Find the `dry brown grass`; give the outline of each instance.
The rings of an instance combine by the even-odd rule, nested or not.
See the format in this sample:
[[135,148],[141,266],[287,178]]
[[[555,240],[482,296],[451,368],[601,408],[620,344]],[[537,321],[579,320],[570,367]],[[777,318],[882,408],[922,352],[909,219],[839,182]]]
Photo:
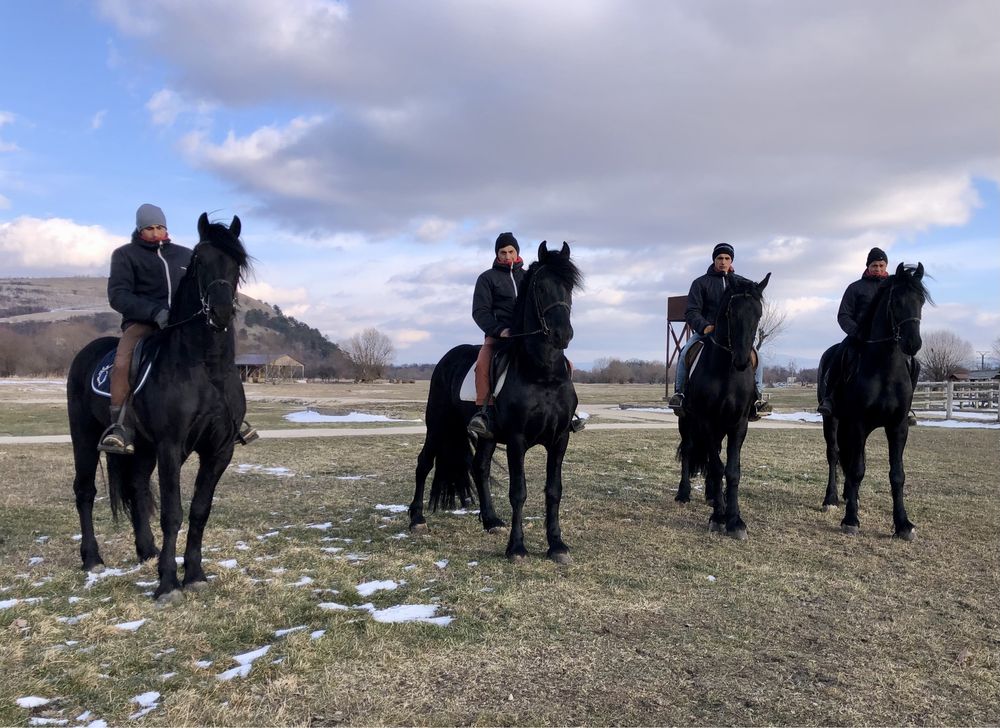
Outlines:
[[[997,450],[996,431],[915,429],[907,449],[908,503],[918,540],[907,544],[892,540],[884,439],[872,436],[868,476],[862,490],[862,535],[847,539],[836,529],[841,515],[819,510],[825,484],[822,436],[817,430],[752,430],[744,452],[743,509],[751,539],[743,544],[706,532],[707,507],[674,504],[676,431],[585,432],[574,437],[566,460],[563,529],[575,563],[562,568],[544,560],[543,453],[530,453],[526,544],[534,557],[516,566],[503,559],[504,538],[485,535],[472,515],[431,514],[429,536],[396,539],[408,522],[373,506],[409,502],[418,437],[262,441],[238,452],[234,463],[291,468],[296,475],[284,479],[260,470],[225,474],[205,538],[211,587],[174,608],[158,609],[135,582],[156,579],[153,567],[82,588],[68,446],[1,446],[0,600],[41,596],[43,601],[0,610],[0,724],[25,724],[28,712],[14,707],[14,698],[34,694],[55,699],[36,714],[73,719],[84,710],[119,725],[138,707],[129,698],[152,689],[162,693],[160,706],[141,720],[146,725],[428,724],[692,724],[905,724],[990,725],[1000,721],[996,476],[991,461]],[[387,606],[433,600],[456,620],[449,626],[375,623],[364,611],[323,611],[320,601]],[[97,509],[99,540],[108,566],[131,566],[135,559],[128,528],[112,524],[105,501]],[[272,644],[246,678],[222,683],[213,676],[235,665],[232,655]],[[354,587],[373,579],[406,580],[397,590],[361,597]],[[138,632],[122,633],[111,625],[146,618]],[[57,620],[84,612],[91,615],[74,627]],[[273,630],[300,625],[309,628],[277,639]],[[495,489],[502,514],[509,513],[503,485]],[[244,571],[220,568],[222,559],[237,559]],[[289,587],[305,575],[314,580],[308,587]],[[364,553],[368,560],[348,561],[346,551]]]

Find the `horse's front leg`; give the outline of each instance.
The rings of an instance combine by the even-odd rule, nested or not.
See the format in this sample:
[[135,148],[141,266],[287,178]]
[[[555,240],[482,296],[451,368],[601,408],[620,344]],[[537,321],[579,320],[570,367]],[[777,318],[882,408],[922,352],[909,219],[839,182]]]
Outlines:
[[497,515],[495,510],[490,487],[490,475],[492,458],[496,448],[496,442],[492,439],[478,441],[475,450],[472,469],[480,505],[480,517],[484,530],[490,533],[496,533],[507,526]]
[[824,510],[828,510],[839,507],[840,503],[838,491],[838,472],[839,451],[837,443],[838,420],[832,416],[823,416],[823,428],[826,447],[826,453],[828,468],[828,479],[825,496],[822,506]]
[[507,444],[507,458],[510,481],[509,490],[509,496],[512,509],[510,536],[506,552],[507,559],[518,560],[526,558],[528,554],[524,546],[523,537],[523,509],[526,498],[526,482],[524,470],[524,461],[526,449],[523,437],[511,437]]
[[681,468],[681,472],[677,495],[675,497],[675,501],[681,503],[689,503],[691,488],[690,482],[689,447],[687,422],[682,417],[679,422],[679,428],[681,441],[678,447],[678,454]]
[[234,446],[233,442],[229,442],[219,453],[199,453],[199,467],[189,514],[189,527],[184,558],[185,571],[183,583],[184,588],[192,587],[196,589],[207,582],[202,566],[202,547],[204,531],[210,515],[216,485],[231,460]]
[[706,501],[711,505],[713,510],[709,523],[709,531],[726,531],[727,511],[727,504],[726,495],[721,486],[725,468],[720,455],[721,442],[708,446],[708,463],[706,468],[705,479]]
[[176,551],[177,536],[182,520],[182,510],[180,500],[180,486],[179,482],[182,458],[177,448],[168,445],[158,448],[158,471],[160,491],[161,525],[163,540],[158,565],[159,584],[153,596],[160,601],[172,601],[175,597],[168,596],[176,592],[180,594],[181,585],[177,578]]
[[905,420],[900,425],[885,428],[888,445],[889,464],[890,468],[889,473],[893,503],[894,536],[903,540],[910,541],[915,537],[915,528],[908,518],[904,503],[904,495],[905,475],[903,461],[903,456],[908,435],[908,427]]
[[435,458],[430,432],[427,437],[417,459],[417,465],[415,473],[415,488],[414,495],[408,510],[410,518],[409,527],[411,531],[427,531],[427,526],[423,508],[423,504],[426,480],[434,465]]
[[562,465],[569,439],[568,431],[547,449],[545,498],[546,500],[546,532],[548,547],[547,557],[558,563],[565,564],[570,563],[569,547],[562,541],[559,514],[562,492]]
[[156,465],[156,453],[147,445],[137,444],[136,452],[132,457],[132,467],[129,475],[134,499],[134,504],[131,514],[137,556],[142,561],[153,559],[159,555],[150,524],[150,519],[155,510],[155,504],[151,490],[151,474]]
[[866,434],[861,423],[851,423],[850,427],[844,427],[845,423],[841,420],[838,433],[838,444],[841,466],[844,472],[844,497],[846,504],[845,515],[841,522],[841,528],[844,533],[850,535],[857,535],[860,529],[859,514],[859,489],[865,473],[865,448]]
[[739,488],[741,480],[741,453],[747,430],[747,421],[745,417],[727,437],[727,457],[725,467],[726,490],[725,495],[725,521],[727,535],[738,540],[744,540],[748,538],[746,525],[742,519],[739,503]]

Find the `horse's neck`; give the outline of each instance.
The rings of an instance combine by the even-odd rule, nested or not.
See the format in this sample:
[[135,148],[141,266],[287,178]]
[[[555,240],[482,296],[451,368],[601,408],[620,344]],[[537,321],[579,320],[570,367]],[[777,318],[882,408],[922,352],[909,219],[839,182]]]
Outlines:
[[526,341],[519,348],[517,357],[521,364],[520,369],[527,378],[542,380],[547,379],[552,379],[565,371],[564,356],[563,351],[543,342],[534,342]]
[[190,290],[178,291],[178,321],[188,321],[169,331],[172,335],[171,343],[181,363],[198,363],[203,365],[212,379],[221,379],[235,367],[235,342],[232,330],[218,331],[208,325],[204,316],[199,314],[201,307],[199,298]]

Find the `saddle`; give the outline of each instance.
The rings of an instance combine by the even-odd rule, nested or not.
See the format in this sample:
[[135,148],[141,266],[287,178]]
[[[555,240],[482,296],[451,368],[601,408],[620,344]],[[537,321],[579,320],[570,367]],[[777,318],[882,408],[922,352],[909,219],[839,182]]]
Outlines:
[[[701,339],[692,344],[685,356],[685,363],[687,368],[689,378],[693,373],[700,359],[700,355],[705,347],[705,340]],[[751,349],[751,364],[753,371],[756,371],[759,363],[758,353],[756,349]]]
[[[505,381],[510,358],[509,353],[506,349],[502,350],[494,350],[490,368],[491,374],[490,380],[491,384],[492,397],[496,397],[500,392]],[[474,361],[462,382],[459,397],[461,401],[476,402],[475,374],[476,368]]]
[[[160,350],[161,337],[155,332],[137,341],[133,355],[129,375],[130,390],[133,394],[141,390],[148,378]],[[91,387],[93,392],[100,396],[111,398],[110,390],[111,372],[117,350],[117,346],[109,350],[106,354],[98,363],[91,376]]]

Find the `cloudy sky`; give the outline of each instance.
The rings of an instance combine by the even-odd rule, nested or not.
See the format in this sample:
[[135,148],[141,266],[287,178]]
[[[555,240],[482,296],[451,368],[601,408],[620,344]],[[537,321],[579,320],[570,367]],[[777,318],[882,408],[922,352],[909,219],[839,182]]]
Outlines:
[[570,357],[585,366],[601,357],[663,359],[666,296],[685,294],[692,279],[705,271],[715,242],[733,243],[737,272],[757,280],[772,271],[767,297],[788,316],[788,328],[769,353],[808,367],[840,336],[834,317],[844,288],[860,275],[870,246],[886,249],[891,263],[923,261],[937,306],[925,310],[924,330],[949,329],[985,352],[1000,334],[1000,2],[770,0],[353,1],[307,0],[50,0],[4,3],[0,38],[0,276],[104,275],[112,248],[127,241],[140,202],[163,206],[174,241],[193,245],[197,215],[243,219],[244,241],[258,262],[249,292],[340,341],[371,325],[393,338],[397,363],[435,361],[454,344],[479,340],[470,312],[474,278],[491,263],[496,234],[511,229],[530,263],[540,241],[568,242],[586,277],[586,290],[575,299]]

